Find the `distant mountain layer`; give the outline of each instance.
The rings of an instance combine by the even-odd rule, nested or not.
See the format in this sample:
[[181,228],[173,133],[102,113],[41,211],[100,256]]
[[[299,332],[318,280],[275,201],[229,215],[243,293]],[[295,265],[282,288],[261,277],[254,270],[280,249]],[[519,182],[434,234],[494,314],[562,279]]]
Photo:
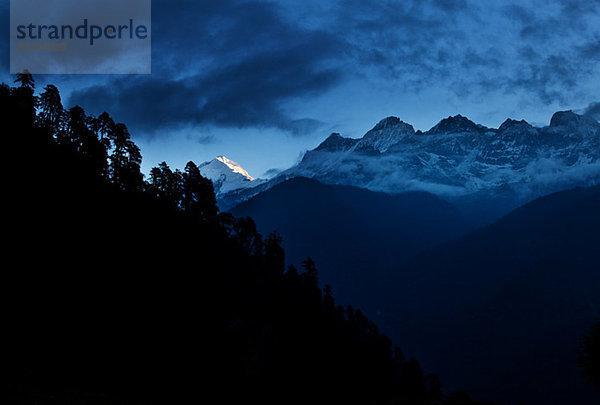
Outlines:
[[448,385],[466,387],[477,397],[505,403],[523,402],[536,405],[591,404],[600,403],[600,393],[594,394],[580,376],[576,361],[580,336],[600,313],[600,186],[561,192],[534,201],[518,209],[494,224],[422,254],[408,265],[399,267],[392,278],[387,280],[388,290],[379,292],[389,300],[377,322],[411,355],[418,356],[426,370],[435,370]]
[[454,206],[428,193],[414,192],[397,195],[390,195],[353,187],[324,185],[312,179],[296,178],[279,184],[236,207],[231,212],[238,216],[251,216],[256,222],[260,232],[265,234],[275,230],[282,235],[288,263],[299,263],[309,255],[315,260],[319,268],[323,284],[331,284],[339,301],[367,308],[378,294],[380,283],[393,269],[423,250],[458,236],[465,232],[471,226]]
[[394,193],[417,190],[430,192],[437,195],[455,197],[484,192],[503,194],[509,192],[526,199],[573,186],[598,184],[600,177],[600,124],[593,119],[569,111],[556,113],[548,127],[536,128],[524,121],[506,120],[497,130],[478,125],[460,115],[445,119],[425,133],[416,130],[410,125],[395,117],[385,118],[359,140],[346,138],[334,133],[315,149],[306,153],[300,164],[280,174],[285,177],[311,177],[328,184],[341,184]]

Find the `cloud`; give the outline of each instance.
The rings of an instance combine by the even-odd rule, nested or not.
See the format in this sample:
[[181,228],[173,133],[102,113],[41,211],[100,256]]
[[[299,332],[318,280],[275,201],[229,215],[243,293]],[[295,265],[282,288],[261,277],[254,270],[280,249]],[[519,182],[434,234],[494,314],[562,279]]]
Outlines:
[[579,47],[579,50],[583,57],[597,63],[600,59],[600,35],[591,41]]
[[282,169],[274,168],[270,169],[264,172],[264,174],[260,177],[270,179],[275,177],[277,175],[283,171]]
[[555,102],[559,102],[565,105],[569,103],[567,89],[572,88],[577,88],[577,79],[581,70],[566,57],[553,55],[544,59],[539,59],[524,65],[522,69],[512,77],[508,78],[502,85],[508,90],[515,89],[524,90],[529,93],[537,96],[539,100],[545,104],[549,105]]
[[529,9],[517,4],[509,4],[501,8],[502,12],[508,19],[512,19],[522,24],[527,24],[535,19],[535,14],[534,10]]
[[[323,123],[307,117],[294,117],[285,112],[283,107],[286,102],[320,94],[338,84],[344,75],[342,69],[332,62],[343,49],[343,44],[332,35],[320,30],[306,30],[284,21],[277,13],[274,5],[269,3],[232,1],[192,3],[180,0],[166,7],[163,1],[152,11],[160,16],[153,27],[156,44],[153,51],[159,61],[156,65],[157,73],[149,77],[122,77],[111,79],[108,84],[90,86],[73,92],[69,101],[87,107],[100,106],[119,115],[118,119],[147,134],[192,125],[213,125],[225,127],[275,127],[295,135],[302,135],[317,130]],[[191,16],[197,19],[192,25]]]
[[287,120],[279,125],[280,128],[290,132],[291,134],[296,135],[303,135],[313,133],[327,124],[323,122],[318,120],[307,118],[303,118],[305,119]]
[[197,143],[205,145],[207,144],[211,144],[216,142],[216,138],[214,136],[210,135],[201,135],[199,136],[194,137],[194,138]]
[[148,133],[189,125],[210,124],[227,127],[276,127],[296,135],[314,131],[322,124],[312,119],[293,119],[282,111],[280,104],[293,97],[303,97],[331,88],[340,78],[342,73],[335,69],[319,68],[304,59],[305,48],[254,55],[239,63],[214,69],[209,72],[176,80],[166,80],[162,78],[120,78],[112,80],[109,85],[93,86],[73,92],[69,101],[84,106],[101,106],[109,111],[117,112],[117,118],[142,131]]
[[600,102],[594,102],[596,103],[591,103],[585,110],[584,115],[588,116],[599,121],[600,121]]
[[[339,3],[346,11],[340,11],[340,29],[346,31],[354,58],[370,78],[391,83],[400,90],[418,93],[427,89],[449,89],[459,97],[484,96],[491,92],[517,94],[529,102],[547,105],[555,103],[569,104],[576,101],[582,94],[580,82],[594,81],[599,65],[600,41],[594,33],[600,10],[599,3],[580,0],[563,1],[559,0],[500,1],[484,5],[475,1],[382,1],[375,4],[356,0],[346,0]],[[581,64],[581,59],[590,61],[586,66]]]

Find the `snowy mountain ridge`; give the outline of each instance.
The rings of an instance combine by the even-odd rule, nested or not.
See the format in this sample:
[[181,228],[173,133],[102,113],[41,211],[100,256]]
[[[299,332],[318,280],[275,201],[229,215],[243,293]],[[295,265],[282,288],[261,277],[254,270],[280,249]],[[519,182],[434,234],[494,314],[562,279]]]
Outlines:
[[477,124],[460,115],[445,118],[427,132],[417,130],[397,117],[387,117],[378,123],[361,138],[346,138],[338,133],[333,133],[314,149],[306,152],[300,163],[282,172],[271,180],[257,183],[258,187],[228,188],[229,192],[222,192],[219,199],[222,207],[229,208],[286,180],[297,177],[311,178],[327,184],[352,186],[394,194],[412,191],[425,191],[461,205],[478,209],[493,200],[495,205],[502,204],[504,212],[538,197],[557,191],[580,186],[600,184],[600,123],[592,118],[568,111],[554,113],[547,127],[535,127],[523,120],[519,121],[508,119],[496,129]]
[[413,127],[396,117],[386,117],[360,139],[345,138],[334,133],[316,148],[306,153],[300,164],[283,172],[280,176],[313,178],[328,184],[343,184],[392,193],[419,190],[443,196],[461,196],[483,191],[491,192],[509,189],[519,194],[541,194],[565,187],[596,184],[600,181],[600,123],[590,118],[566,111],[555,113],[548,127],[536,128],[524,121],[507,120],[497,129],[481,126],[460,115],[446,118],[427,132],[415,131]]

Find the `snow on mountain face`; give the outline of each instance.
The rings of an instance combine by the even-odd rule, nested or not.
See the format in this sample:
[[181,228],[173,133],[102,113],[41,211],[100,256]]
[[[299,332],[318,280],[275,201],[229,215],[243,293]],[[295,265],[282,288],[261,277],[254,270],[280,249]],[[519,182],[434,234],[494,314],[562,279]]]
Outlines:
[[359,153],[370,154],[374,154],[385,153],[394,145],[402,141],[406,141],[411,136],[415,134],[414,128],[410,125],[405,123],[396,117],[388,117],[380,122],[361,139],[357,143],[353,149]]
[[223,194],[235,190],[254,187],[265,182],[261,179],[255,179],[237,163],[223,156],[219,156],[212,160],[199,165],[199,169],[202,175],[212,181],[217,195]]
[[314,150],[307,152],[300,164],[280,174],[286,178],[302,176],[314,178],[325,183],[351,185],[378,191],[396,193],[414,190],[426,191],[441,196],[455,197],[472,195],[478,193],[511,193],[524,200],[569,187],[598,184],[600,180],[600,124],[591,118],[568,111],[555,113],[548,127],[536,128],[523,121],[506,120],[498,129],[492,129],[476,124],[462,116],[448,117],[427,132],[415,131],[412,126],[395,117],[390,117],[381,121],[361,139],[349,139],[335,133]]

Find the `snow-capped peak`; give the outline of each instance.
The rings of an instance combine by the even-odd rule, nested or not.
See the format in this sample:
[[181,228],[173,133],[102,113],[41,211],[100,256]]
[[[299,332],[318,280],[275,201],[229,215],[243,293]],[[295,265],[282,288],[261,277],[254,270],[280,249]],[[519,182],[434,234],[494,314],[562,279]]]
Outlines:
[[255,180],[247,171],[242,168],[242,166],[232,160],[231,160],[224,156],[218,156],[214,159],[224,164],[229,168],[235,173],[239,173],[240,174],[250,181],[254,181]]
[[224,156],[219,156],[198,166],[202,175],[212,181],[217,194],[222,194],[234,190],[254,187],[264,182],[264,180],[254,178],[239,164],[232,160]]

